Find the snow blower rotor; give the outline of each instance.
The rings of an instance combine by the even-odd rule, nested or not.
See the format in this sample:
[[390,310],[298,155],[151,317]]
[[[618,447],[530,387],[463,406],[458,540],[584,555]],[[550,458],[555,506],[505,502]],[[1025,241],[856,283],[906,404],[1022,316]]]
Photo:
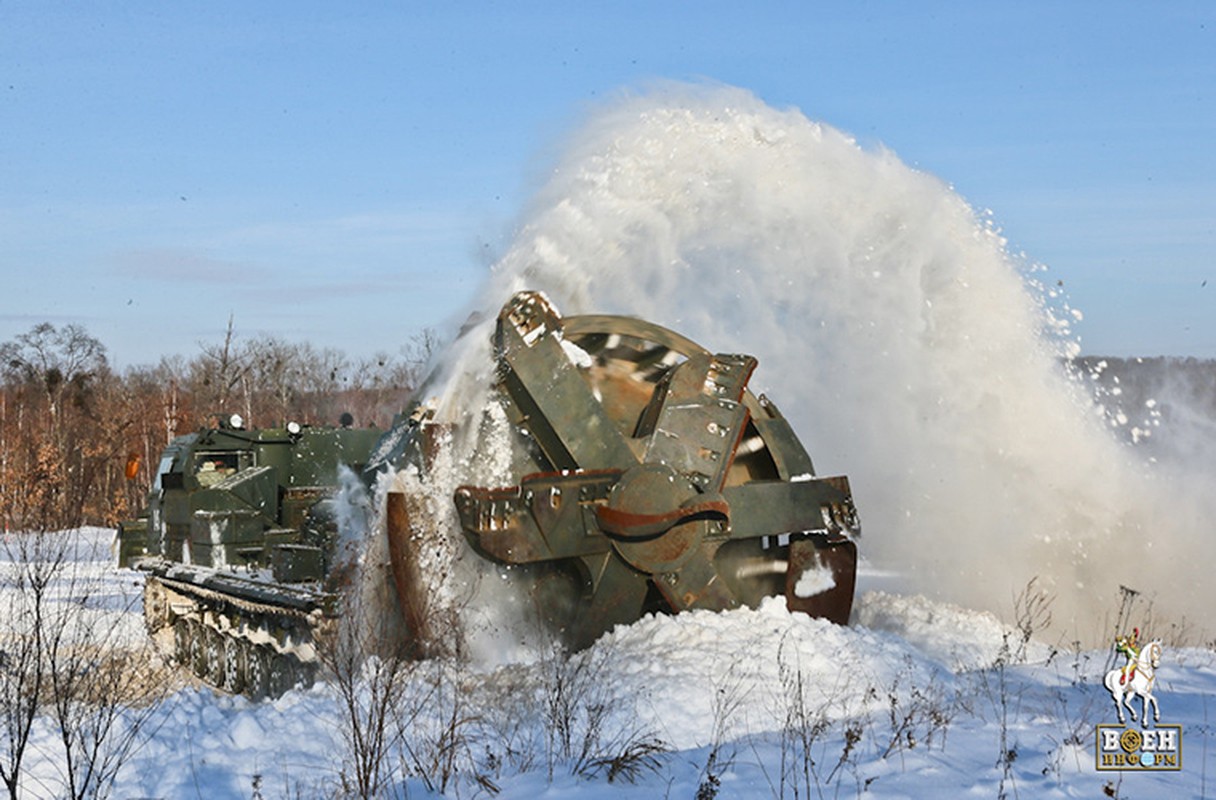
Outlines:
[[[746,389],[757,360],[750,355],[716,354],[661,326],[630,317],[587,314],[563,319],[543,295],[528,291],[514,296],[500,312],[494,336],[498,397],[517,436],[513,486],[460,486],[453,496],[463,533],[477,554],[527,574],[538,609],[569,647],[583,648],[617,624],[631,623],[646,613],[756,606],[765,596],[784,596],[789,608],[846,625],[852,605],[859,529],[847,477],[816,478],[811,459],[780,412],[769,400]],[[407,498],[389,496],[388,535],[398,594],[406,610],[420,606],[411,550],[421,524]],[[425,462],[414,450],[424,449],[427,413],[414,413],[402,437],[404,458]],[[415,613],[414,633],[425,636],[425,622]]]

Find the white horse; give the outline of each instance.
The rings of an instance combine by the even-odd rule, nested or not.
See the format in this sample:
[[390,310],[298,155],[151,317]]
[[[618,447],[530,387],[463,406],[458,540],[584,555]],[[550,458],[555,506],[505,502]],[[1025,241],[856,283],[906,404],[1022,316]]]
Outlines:
[[1154,722],[1158,722],[1160,717],[1157,701],[1153,693],[1155,685],[1155,669],[1159,666],[1162,649],[1161,640],[1154,640],[1142,648],[1135,663],[1134,675],[1125,682],[1121,682],[1123,668],[1116,668],[1105,674],[1104,683],[1106,689],[1110,692],[1118,710],[1118,718],[1120,725],[1125,722],[1123,708],[1125,704],[1133,721],[1137,720],[1137,715],[1130,701],[1138,694],[1142,699],[1142,718],[1147,721],[1148,707],[1151,702],[1154,713]]

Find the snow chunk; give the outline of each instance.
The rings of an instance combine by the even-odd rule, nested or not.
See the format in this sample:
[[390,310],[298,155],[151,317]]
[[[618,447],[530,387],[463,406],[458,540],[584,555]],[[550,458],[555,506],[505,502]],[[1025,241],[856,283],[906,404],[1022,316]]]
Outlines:
[[830,567],[823,565],[816,565],[803,571],[796,584],[794,590],[795,596],[799,598],[808,598],[830,590],[836,586],[833,573]]
[[560,342],[563,351],[571,363],[577,367],[582,368],[590,368],[593,362],[592,358],[586,351],[569,341],[563,338]]

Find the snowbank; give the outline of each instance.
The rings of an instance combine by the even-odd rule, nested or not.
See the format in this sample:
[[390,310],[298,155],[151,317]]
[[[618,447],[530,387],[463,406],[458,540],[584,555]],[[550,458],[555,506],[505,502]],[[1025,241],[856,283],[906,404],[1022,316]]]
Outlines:
[[[1208,698],[1216,692],[1216,653],[1205,649],[1166,649],[1158,680],[1163,722],[1183,725],[1184,759],[1181,771],[1146,774],[1095,771],[1094,726],[1114,722],[1114,710],[1100,682],[1108,652],[1059,652],[1034,642],[1020,663],[1000,648],[1008,632],[992,615],[909,596],[871,592],[859,599],[854,625],[844,628],[788,611],[776,600],[755,609],[650,617],[614,631],[569,661],[546,656],[485,672],[451,663],[416,666],[395,718],[407,719],[405,746],[393,748],[385,768],[396,775],[384,796],[435,797],[438,772],[424,775],[444,731],[459,733],[447,796],[488,796],[493,785],[501,798],[695,797],[761,798],[808,796],[926,797],[963,796],[1100,797],[1108,781],[1121,796],[1200,796],[1206,791],[1205,760],[1216,756],[1209,744]],[[333,687],[325,683],[258,704],[196,688],[179,689],[153,710],[140,748],[127,758],[110,796],[170,798],[336,797],[352,769],[342,710]],[[52,724],[43,718],[34,733],[25,780],[26,798],[61,796],[63,759]],[[561,752],[560,723],[570,725],[574,749],[590,739],[594,756],[612,756],[640,741],[661,742],[666,750],[642,766],[632,782],[587,758],[579,775]],[[121,597],[140,582],[139,574],[109,566],[105,547],[80,560],[81,572]],[[138,607],[122,612],[133,630],[139,627]],[[80,540],[102,542],[103,532],[91,531]],[[554,700],[562,693],[571,702],[564,712]]]

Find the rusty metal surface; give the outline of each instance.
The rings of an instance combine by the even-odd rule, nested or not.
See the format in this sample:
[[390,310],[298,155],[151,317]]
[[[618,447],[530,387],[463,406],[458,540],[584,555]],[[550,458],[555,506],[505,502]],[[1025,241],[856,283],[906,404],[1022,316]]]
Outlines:
[[405,625],[415,646],[422,651],[434,640],[428,613],[428,604],[424,589],[427,585],[418,562],[417,533],[411,524],[411,511],[417,512],[417,507],[411,509],[410,497],[400,492],[388,492],[386,499],[386,528],[391,566],[400,607]]
[[[848,539],[834,540],[809,538],[792,541],[789,550],[789,564],[786,576],[786,597],[787,605],[791,611],[801,611],[811,616],[824,618],[841,625],[848,624],[854,594],[857,559],[856,544]],[[806,597],[799,596],[798,584],[808,572],[812,573],[824,571],[831,575],[831,588]]]

